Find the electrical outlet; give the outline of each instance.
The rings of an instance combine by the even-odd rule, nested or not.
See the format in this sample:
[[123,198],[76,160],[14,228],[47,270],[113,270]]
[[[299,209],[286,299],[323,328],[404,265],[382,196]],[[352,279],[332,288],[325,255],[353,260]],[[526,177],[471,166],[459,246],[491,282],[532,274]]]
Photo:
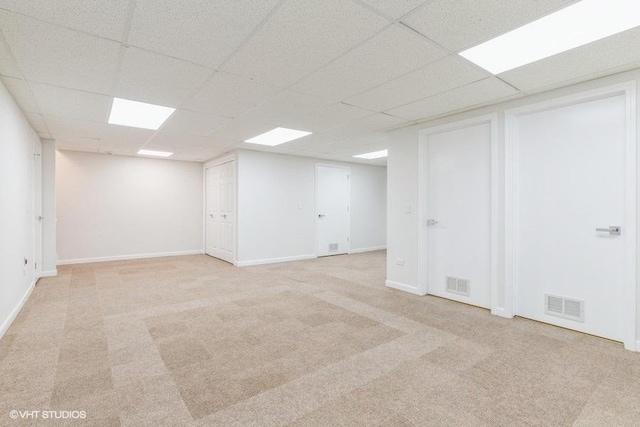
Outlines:
[[399,259],[399,257],[396,261],[396,265],[399,266],[404,266],[405,264],[405,263],[404,259]]

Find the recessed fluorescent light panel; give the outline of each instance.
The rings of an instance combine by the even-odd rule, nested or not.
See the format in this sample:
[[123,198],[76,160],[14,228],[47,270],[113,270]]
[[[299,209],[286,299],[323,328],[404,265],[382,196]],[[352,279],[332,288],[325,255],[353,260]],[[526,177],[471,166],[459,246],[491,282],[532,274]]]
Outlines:
[[176,109],[157,105],[134,101],[118,98],[114,98],[108,123],[119,125],[139,128],[157,130],[171,115]]
[[169,157],[174,154],[171,152],[156,151],[150,150],[139,150],[137,154],[142,155],[148,156],[165,157]]
[[498,74],[575,48],[633,28],[640,25],[640,0],[583,0],[575,4],[460,53],[460,55],[494,74]]
[[271,146],[275,146],[300,138],[311,134],[312,132],[303,131],[279,127],[267,132],[244,141],[244,142],[249,143]]
[[371,160],[381,158],[387,157],[388,155],[388,150],[383,150],[379,151],[358,155],[352,156],[355,158],[359,158]]

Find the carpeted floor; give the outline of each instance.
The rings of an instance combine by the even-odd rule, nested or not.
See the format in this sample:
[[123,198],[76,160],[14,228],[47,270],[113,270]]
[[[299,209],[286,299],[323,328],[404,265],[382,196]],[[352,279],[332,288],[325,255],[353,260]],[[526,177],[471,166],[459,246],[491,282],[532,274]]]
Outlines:
[[0,342],[0,425],[34,424],[59,425],[60,421],[10,419],[10,410],[53,410],[86,411],[86,419],[67,423],[91,425],[348,426],[640,426],[640,354],[628,352],[616,343],[522,319],[501,319],[484,310],[437,298],[415,296],[384,287],[385,252],[362,254],[239,269],[205,256],[193,256],[60,267],[58,277],[41,280],[22,312]]

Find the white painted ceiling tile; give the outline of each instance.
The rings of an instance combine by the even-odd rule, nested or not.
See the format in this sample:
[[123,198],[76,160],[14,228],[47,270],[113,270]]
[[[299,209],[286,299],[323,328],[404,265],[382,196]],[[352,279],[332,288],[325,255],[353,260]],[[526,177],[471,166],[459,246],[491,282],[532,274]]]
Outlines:
[[152,150],[156,149],[161,150],[170,148],[170,151],[182,148],[205,149],[214,145],[214,142],[212,138],[207,136],[190,134],[169,132],[165,130],[161,130],[150,138],[144,148]]
[[99,139],[103,137],[107,124],[103,123],[71,119],[62,117],[42,115],[51,133],[54,138],[61,137],[71,137],[94,138]]
[[115,95],[122,98],[166,106],[177,107],[197,90],[213,72],[211,69],[166,56],[136,48],[130,47],[125,50]]
[[448,55],[446,51],[406,28],[394,25],[389,27],[379,34],[353,50],[312,74],[291,88],[301,92],[330,98],[336,101],[341,101],[350,96],[357,94],[433,62]]
[[26,83],[21,79],[6,77],[1,77],[2,81],[14,100],[23,112],[36,113],[40,113],[36,103]]
[[344,100],[348,103],[377,111],[383,111],[419,100],[490,76],[490,74],[471,64],[457,55],[451,55],[441,60],[370,90]]
[[210,134],[215,144],[224,144],[239,143],[243,141],[266,132],[273,129],[274,125],[265,123],[246,121],[237,118],[233,123],[216,130]]
[[520,93],[510,86],[500,81],[499,79],[491,77],[477,82],[400,107],[388,111],[388,113],[411,120],[420,120],[452,112],[490,102],[497,102],[503,100],[508,97],[516,96]]
[[72,140],[60,139],[56,139],[56,150],[67,150],[74,151],[91,152],[98,153],[100,150],[100,143],[98,140],[90,139],[81,140],[81,139]]
[[43,83],[104,94],[110,94],[118,60],[119,43],[22,16],[0,10],[0,25],[19,67],[27,79]]
[[355,124],[362,124],[366,129],[374,131],[378,131],[387,130],[391,128],[397,127],[409,123],[407,120],[387,114],[382,113],[378,113],[361,119]]
[[402,22],[453,52],[458,52],[464,49],[481,43],[574,3],[579,0],[456,0],[433,0],[401,20]]
[[198,0],[186,1],[164,0],[137,0],[128,41],[129,44],[178,58],[215,68],[240,45],[277,4],[279,0]]
[[62,26],[79,30],[111,39],[121,41],[124,30],[130,0],[94,0],[90,1],[80,0],[0,0],[0,9],[9,10]]
[[250,121],[255,121],[274,124],[278,126],[289,118],[306,114],[323,107],[331,104],[331,101],[320,97],[304,94],[289,90],[282,90],[274,96],[255,108],[243,114],[240,118]]
[[278,89],[272,86],[260,83],[245,77],[235,75],[223,72],[218,72],[213,76],[197,94],[182,106],[187,109],[209,113],[227,117],[236,117],[247,111],[252,109],[264,102],[276,93]]
[[75,119],[87,121],[102,122],[106,123],[111,108],[112,98],[108,96],[36,83],[31,83],[30,85],[39,107],[42,114],[47,115],[64,117],[70,119]]
[[136,128],[109,124],[106,126],[104,134],[101,139],[103,142],[115,145],[122,144],[139,147],[150,139],[154,135],[155,131],[147,129]]
[[207,135],[215,130],[232,123],[233,119],[226,117],[205,113],[181,109],[174,112],[162,127],[162,130],[173,133],[178,133],[182,132],[186,134],[201,135]]
[[640,28],[636,28],[542,60],[501,74],[501,78],[523,91],[532,93],[582,81],[629,69],[640,67]]
[[408,13],[423,4],[429,0],[362,0],[363,2],[368,4],[387,16],[393,19],[397,19]]
[[1,26],[0,28],[0,76],[5,76],[15,78],[21,78],[20,72],[11,54],[3,40],[4,37]]
[[281,123],[285,127],[307,131],[316,132],[340,126],[352,121],[372,114],[372,111],[367,110],[342,103],[336,103],[297,117],[285,120]]
[[223,66],[224,70],[274,84],[282,87],[286,87],[362,42],[389,24],[387,20],[371,11],[351,1],[337,0],[288,0],[274,14],[228,62]]

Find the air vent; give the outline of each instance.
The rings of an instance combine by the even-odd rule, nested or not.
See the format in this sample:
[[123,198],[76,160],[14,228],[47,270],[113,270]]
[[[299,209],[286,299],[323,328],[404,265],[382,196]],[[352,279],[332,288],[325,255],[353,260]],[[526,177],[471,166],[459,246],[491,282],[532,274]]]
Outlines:
[[339,244],[337,243],[330,243],[329,246],[329,251],[337,251],[339,247]]
[[568,319],[581,322],[584,322],[584,301],[553,295],[545,294],[545,314]]
[[457,278],[448,276],[446,279],[446,290],[449,292],[465,296],[470,296],[470,283],[468,279]]

